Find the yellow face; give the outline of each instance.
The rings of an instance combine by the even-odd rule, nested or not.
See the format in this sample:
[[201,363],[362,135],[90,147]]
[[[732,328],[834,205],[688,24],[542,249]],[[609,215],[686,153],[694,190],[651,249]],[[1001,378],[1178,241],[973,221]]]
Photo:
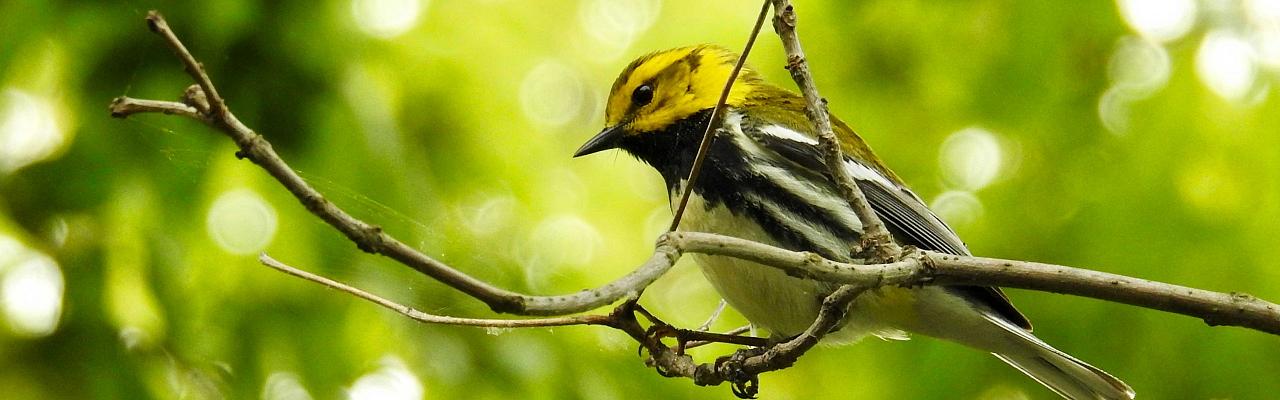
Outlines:
[[[724,48],[708,45],[701,45],[661,51],[640,57],[625,68],[613,85],[606,109],[606,128],[579,148],[574,156],[578,157],[617,147],[626,138],[660,131],[703,110],[714,108],[739,56]],[[754,71],[744,68],[739,75],[725,103],[730,106],[740,105],[755,86],[761,83]]]
[[[613,85],[606,110],[606,123],[610,128],[625,124],[624,135],[636,135],[659,130],[700,111],[714,107],[739,55],[729,50],[708,44],[668,50],[642,56],[624,69]],[[740,72],[739,81],[733,88],[727,103],[733,105],[741,102],[749,88],[743,81],[758,81],[754,72],[745,69]]]

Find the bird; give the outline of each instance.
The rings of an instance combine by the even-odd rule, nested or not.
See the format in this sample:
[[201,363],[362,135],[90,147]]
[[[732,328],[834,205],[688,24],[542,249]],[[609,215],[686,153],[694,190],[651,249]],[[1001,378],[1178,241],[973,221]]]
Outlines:
[[[733,236],[796,251],[812,252],[834,261],[851,262],[864,225],[837,188],[800,95],[765,81],[754,69],[744,66],[734,81],[699,176],[688,201],[681,229]],[[1121,380],[1041,341],[1033,334],[1030,322],[998,288],[973,286],[924,286],[907,288],[883,287],[861,293],[852,303],[843,324],[823,339],[827,342],[848,343],[869,335],[887,339],[907,339],[908,332],[947,340],[990,353],[1067,399],[1132,399],[1136,393]],[[573,156],[578,157],[618,148],[654,168],[664,180],[673,209],[677,207],[705,130],[738,58],[737,52],[715,45],[703,44],[647,53],[628,64],[614,81],[605,104],[605,128],[582,145]],[[789,276],[780,270],[730,257],[695,254],[694,258],[703,274],[722,298],[754,325],[781,339],[800,334],[816,319],[823,298],[839,285]],[[850,175],[898,244],[954,255],[972,254],[953,230],[926,206],[847,124],[832,114],[830,119],[844,155],[842,167]]]

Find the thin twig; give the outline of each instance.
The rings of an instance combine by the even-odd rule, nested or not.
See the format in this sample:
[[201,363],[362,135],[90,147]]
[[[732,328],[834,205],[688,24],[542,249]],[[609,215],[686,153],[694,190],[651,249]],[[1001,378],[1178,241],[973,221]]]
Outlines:
[[718,319],[725,309],[727,305],[727,300],[721,299],[718,303],[716,308],[703,324],[701,324],[696,330],[703,331],[709,331],[712,324]]
[[[725,335],[741,335],[745,334],[751,330],[752,325],[745,325],[723,333]],[[684,346],[685,350],[703,346],[718,342],[708,341],[691,341]]]
[[[216,91],[210,79],[157,13],[147,16],[152,29],[163,36],[198,84],[199,91],[189,90],[182,103],[120,97],[111,102],[111,115],[123,118],[139,113],[166,113],[200,120],[233,139],[241,150],[236,154],[262,167],[314,214],[347,236],[362,250],[387,256],[490,305],[496,311],[532,315],[554,315],[584,311],[629,298],[608,316],[583,316],[520,322],[435,316],[417,319],[425,314],[345,285],[292,269],[291,273],[382,305],[424,322],[487,326],[510,324],[526,326],[571,325],[586,323],[609,326],[627,333],[649,351],[652,365],[668,376],[688,376],[701,385],[734,382],[736,390],[748,390],[757,373],[784,368],[839,322],[846,305],[861,290],[882,286],[957,285],[1004,286],[1079,295],[1199,317],[1211,325],[1239,326],[1280,335],[1280,306],[1240,293],[1226,294],[1105,273],[1043,263],[961,256],[922,251],[892,253],[896,262],[866,265],[832,262],[811,253],[794,252],[746,240],[704,233],[674,232],[662,235],[651,258],[633,272],[602,287],[564,296],[529,296],[500,289],[456,270],[413,249],[336,207],[303,181],[272,149],[270,143],[236,119]],[[735,365],[694,363],[692,359],[657,340],[634,317],[636,295],[670,268],[684,251],[734,257],[781,269],[792,276],[846,284],[826,299],[818,318],[805,334],[758,352],[729,360]],[[825,106],[812,88],[794,33],[794,11],[786,0],[772,0],[778,12],[774,23],[788,50],[791,70],[803,90],[814,121],[826,120]],[[866,205],[856,185],[846,175],[838,180],[851,202]],[[827,158],[842,157],[827,120],[823,143]],[[865,207],[859,213],[869,233],[884,226]],[[843,168],[833,168],[833,175],[841,177]],[[868,261],[885,260],[882,253]],[[284,264],[263,260],[272,267]]]
[[494,328],[518,328],[551,327],[579,325],[607,325],[608,316],[600,315],[583,315],[538,319],[485,319],[444,316],[426,313],[343,283],[289,266],[264,253],[259,256],[259,260],[262,264],[290,275],[335,289],[395,311],[416,321],[432,324]]
[[842,153],[840,140],[834,133],[828,111],[826,99],[821,97],[809,71],[805,55],[801,47],[796,30],[796,14],[789,0],[771,0],[775,13],[773,24],[776,32],[781,39],[787,56],[787,68],[802,93],[806,103],[806,114],[815,127],[824,156],[825,161],[841,193],[849,203],[862,223],[863,229],[861,239],[863,251],[871,251],[881,261],[889,260],[901,253],[901,249],[896,245],[886,227],[871,207],[865,196],[845,167],[845,159]]
[[181,115],[201,121],[230,137],[239,146],[238,157],[247,159],[260,166],[270,174],[312,213],[342,233],[363,251],[384,255],[486,303],[496,312],[526,315],[566,315],[585,311],[610,304],[641,290],[671,267],[678,256],[671,247],[660,244],[652,257],[641,268],[600,288],[563,296],[529,296],[496,287],[453,268],[412,248],[373,225],[356,218],[331,202],[302,179],[273,149],[270,142],[246,126],[229,110],[201,65],[180,41],[159,13],[153,11],[148,13],[147,20],[151,30],[164,38],[167,45],[181,59],[188,74],[198,83],[199,92],[188,91],[184,98],[190,102],[181,107],[176,103],[121,97],[113,100],[110,110],[113,116],[124,118],[140,112],[158,112]]
[[146,18],[150,30],[162,37],[184,65],[184,69],[196,82],[201,88],[206,97],[212,113],[211,117],[215,120],[224,119],[229,114],[229,110],[201,63],[189,52],[168,25],[166,20],[156,10],[150,10]]
[[147,113],[159,113],[171,115],[177,115],[202,121],[203,117],[196,108],[179,102],[138,99],[126,97],[118,97],[108,106],[112,117],[119,118],[125,118],[134,114]]
[[684,185],[682,195],[668,231],[677,231],[689,199],[692,193],[711,144],[715,136],[712,132],[720,125],[727,99],[736,80],[758,36],[770,6],[769,0],[765,0],[746,44],[727,80],[715,107],[713,108],[690,171]]

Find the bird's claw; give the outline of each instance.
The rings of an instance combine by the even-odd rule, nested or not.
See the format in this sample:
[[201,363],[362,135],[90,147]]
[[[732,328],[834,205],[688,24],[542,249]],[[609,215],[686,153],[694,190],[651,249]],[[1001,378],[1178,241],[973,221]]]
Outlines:
[[747,359],[763,354],[769,348],[765,347],[754,347],[737,350],[730,356],[718,358],[715,363],[715,369],[721,373],[731,385],[731,392],[740,399],[755,399],[759,390],[759,380],[758,375],[744,371],[744,365]]

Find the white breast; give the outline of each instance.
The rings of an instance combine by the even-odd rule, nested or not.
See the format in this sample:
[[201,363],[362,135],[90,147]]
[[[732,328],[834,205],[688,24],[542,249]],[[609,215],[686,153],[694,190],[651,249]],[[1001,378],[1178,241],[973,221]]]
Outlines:
[[[803,331],[816,317],[820,300],[828,290],[820,290],[819,283],[791,277],[776,269],[729,257],[711,256],[695,254],[694,258],[704,275],[725,300],[754,324],[772,332],[788,335]],[[704,199],[695,194],[691,196],[681,225],[683,230],[717,233],[770,244],[774,244],[760,226],[748,219],[733,215],[725,206],[715,206],[708,210]]]
[[[766,329],[778,336],[787,337],[803,332],[816,317],[822,299],[834,289],[835,285],[791,277],[775,268],[729,257],[694,254],[694,258],[706,278],[728,303],[756,326]],[[690,197],[681,226],[683,230],[722,234],[773,245],[777,245],[754,220],[733,214],[725,207],[718,205],[708,209],[703,198],[695,194]],[[906,335],[902,331],[888,327],[881,319],[886,300],[898,300],[901,296],[885,296],[878,291],[861,295],[842,329],[829,337],[829,342],[845,342],[855,340],[869,333],[885,338],[905,339]],[[678,194],[673,194],[673,204],[678,204]],[[890,289],[895,292],[904,290]]]

